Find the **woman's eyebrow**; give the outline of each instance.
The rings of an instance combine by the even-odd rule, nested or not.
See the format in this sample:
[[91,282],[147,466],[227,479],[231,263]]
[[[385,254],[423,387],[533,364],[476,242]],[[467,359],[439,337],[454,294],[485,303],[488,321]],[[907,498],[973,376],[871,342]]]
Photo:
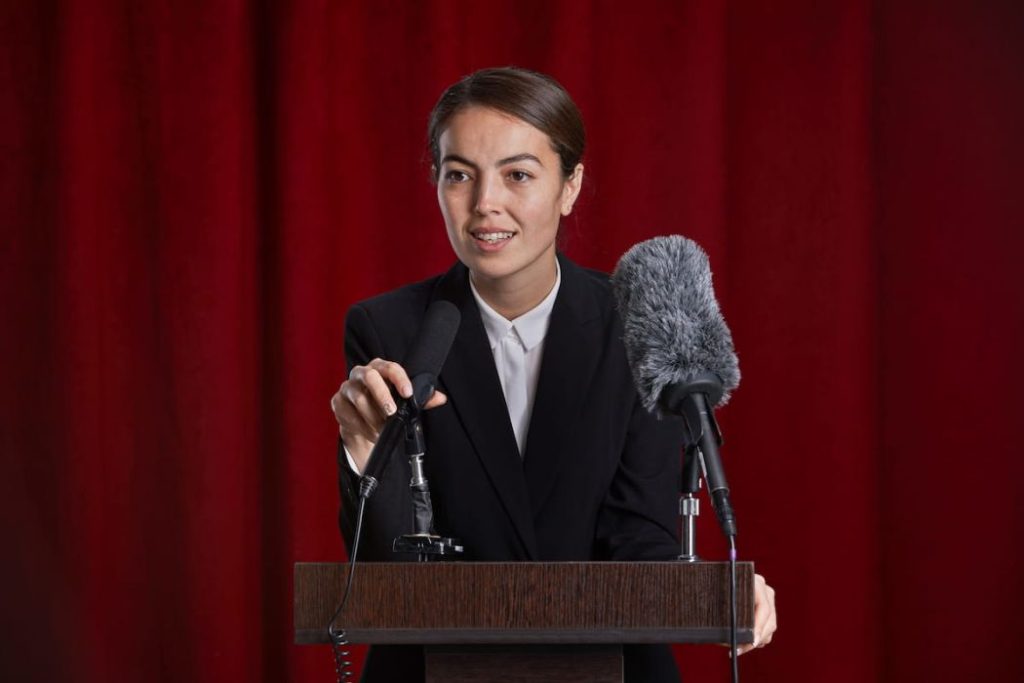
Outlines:
[[[499,167],[525,161],[531,161],[536,163],[543,168],[544,166],[540,159],[534,155],[529,153],[522,153],[498,160],[494,166]],[[475,168],[478,168],[476,164],[461,156],[456,154],[447,154],[441,160],[441,164],[452,162],[461,164]]]
[[524,161],[532,161],[543,167],[543,164],[537,156],[527,153],[522,153],[499,160],[496,165],[501,166],[512,164]]
[[454,154],[446,154],[441,160],[442,165],[446,163],[452,162],[457,163],[476,168],[476,164],[473,163],[461,156]]

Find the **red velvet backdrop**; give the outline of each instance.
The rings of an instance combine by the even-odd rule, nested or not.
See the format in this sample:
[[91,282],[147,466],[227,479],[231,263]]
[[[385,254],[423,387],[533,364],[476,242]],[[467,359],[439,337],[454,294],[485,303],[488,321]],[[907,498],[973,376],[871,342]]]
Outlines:
[[[1017,2],[584,2],[156,2],[4,2],[0,14],[0,215],[2,226],[2,416],[0,490],[3,539],[0,674],[11,680],[114,681],[331,680],[327,649],[291,645],[291,563],[343,558],[335,523],[334,427],[327,400],[342,377],[342,314],[355,299],[437,272],[452,261],[423,160],[424,118],[443,86],[478,67],[512,63],[552,72],[574,94],[588,122],[587,191],[569,226],[569,254],[586,265],[609,269],[628,245],[659,233],[684,232],[707,247],[741,360],[744,382],[722,417],[742,550],[778,588],[781,628],[772,647],[742,660],[750,681],[1024,680],[1024,661],[1017,654],[1024,516],[1020,502],[1024,303],[1021,275],[1024,90],[1024,4]],[[725,680],[724,650],[681,648],[691,680]],[[704,554],[722,557],[722,545],[705,525]]]

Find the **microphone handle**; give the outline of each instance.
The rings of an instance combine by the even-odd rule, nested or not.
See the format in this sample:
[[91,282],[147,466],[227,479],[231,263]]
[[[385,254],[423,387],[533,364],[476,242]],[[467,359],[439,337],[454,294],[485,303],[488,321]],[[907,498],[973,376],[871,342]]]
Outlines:
[[710,402],[704,393],[689,393],[683,401],[682,410],[693,443],[697,445],[705,478],[719,524],[726,537],[734,537],[737,533],[735,517],[729,496],[730,492],[719,451],[720,435]]
[[392,454],[400,442],[404,440],[406,426],[413,415],[418,409],[414,406],[412,401],[399,400],[397,412],[389,417],[385,423],[371,452],[361,480],[360,497],[369,498],[375,490],[387,466],[390,462]]

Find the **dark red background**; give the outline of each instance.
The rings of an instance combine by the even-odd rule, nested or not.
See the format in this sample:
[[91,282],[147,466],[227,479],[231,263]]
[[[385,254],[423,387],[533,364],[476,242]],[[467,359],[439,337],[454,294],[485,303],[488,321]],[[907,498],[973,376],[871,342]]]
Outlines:
[[[588,123],[587,184],[579,210],[568,224],[570,256],[606,270],[631,243],[678,231],[705,245],[742,363],[743,385],[721,416],[744,557],[754,560],[778,590],[781,627],[772,646],[742,659],[747,681],[1023,680],[1024,662],[1016,653],[1024,588],[1021,580],[1024,299],[1020,261],[1024,240],[1024,4],[1017,2],[507,2],[51,2],[4,2],[0,15],[0,219],[2,230],[0,521],[3,537],[0,673],[8,680],[147,681],[331,680],[327,649],[291,645],[291,566],[297,560],[338,561],[344,556],[335,526],[334,427],[327,401],[343,376],[342,319],[351,301],[444,269],[452,260],[423,159],[425,117],[442,87],[477,67],[514,63],[551,72],[574,94]],[[726,680],[723,649],[681,647],[690,680]],[[721,558],[723,545],[705,524],[703,552]]]

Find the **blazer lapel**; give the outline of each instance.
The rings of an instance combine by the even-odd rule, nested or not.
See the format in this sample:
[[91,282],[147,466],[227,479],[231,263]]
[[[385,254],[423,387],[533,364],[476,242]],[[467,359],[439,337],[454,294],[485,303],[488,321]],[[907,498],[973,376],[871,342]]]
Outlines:
[[576,265],[560,256],[562,280],[545,340],[541,367],[527,439],[524,466],[529,495],[535,514],[539,514],[552,490],[567,450],[566,445],[579,421],[584,399],[593,379],[599,357],[601,345],[597,336],[601,309],[586,282],[587,275]]
[[537,551],[530,500],[523,468],[493,358],[477,305],[469,289],[468,272],[461,263],[453,267],[439,282],[433,298],[449,300],[459,308],[462,318],[453,346],[440,374],[440,380],[451,401],[454,409],[517,532],[529,559],[537,559]]

